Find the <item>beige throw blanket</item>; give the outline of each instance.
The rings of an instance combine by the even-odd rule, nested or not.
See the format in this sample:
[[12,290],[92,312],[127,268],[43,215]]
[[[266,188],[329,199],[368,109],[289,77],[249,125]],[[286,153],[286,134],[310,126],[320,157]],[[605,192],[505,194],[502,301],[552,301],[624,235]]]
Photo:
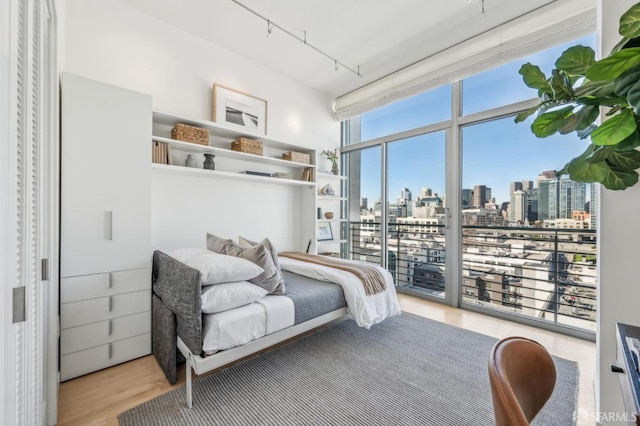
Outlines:
[[358,277],[361,281],[365,290],[365,295],[372,295],[382,292],[386,289],[386,285],[384,277],[378,270],[368,265],[355,263],[348,263],[325,256],[308,254],[300,252],[280,252],[278,256],[291,258],[297,260],[313,263],[346,271],[352,273]]

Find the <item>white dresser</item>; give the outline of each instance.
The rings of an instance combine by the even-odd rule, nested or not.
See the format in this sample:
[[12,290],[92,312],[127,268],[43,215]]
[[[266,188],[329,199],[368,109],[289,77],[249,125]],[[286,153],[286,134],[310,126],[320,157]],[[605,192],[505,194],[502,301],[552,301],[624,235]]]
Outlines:
[[151,149],[152,113],[150,96],[65,73],[62,78],[61,107],[61,208],[60,314],[61,318],[60,369],[63,381],[151,353]]

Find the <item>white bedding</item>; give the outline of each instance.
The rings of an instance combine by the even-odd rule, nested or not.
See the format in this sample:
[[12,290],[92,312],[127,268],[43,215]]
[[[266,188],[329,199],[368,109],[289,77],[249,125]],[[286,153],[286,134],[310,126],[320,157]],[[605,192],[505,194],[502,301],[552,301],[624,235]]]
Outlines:
[[[357,325],[368,329],[373,325],[391,316],[399,315],[401,312],[392,277],[388,271],[381,267],[371,264],[385,276],[386,288],[384,292],[367,296],[361,281],[357,276],[349,272],[334,268],[284,257],[279,257],[278,260],[282,269],[301,275],[320,280],[337,283],[342,286],[350,315],[356,321]],[[352,263],[348,260],[335,259],[347,263]]]
[[267,295],[256,302],[240,307],[219,313],[203,315],[203,351],[209,355],[221,350],[228,349],[238,346],[293,325],[295,321],[295,311],[293,301],[285,296]]

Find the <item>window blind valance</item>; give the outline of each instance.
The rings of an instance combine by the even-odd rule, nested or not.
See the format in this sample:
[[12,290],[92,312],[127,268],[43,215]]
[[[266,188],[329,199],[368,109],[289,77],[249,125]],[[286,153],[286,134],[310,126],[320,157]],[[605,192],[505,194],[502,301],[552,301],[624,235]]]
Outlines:
[[546,48],[581,37],[596,30],[596,0],[557,0],[545,6],[431,56],[369,84],[337,98],[334,103],[334,118],[340,121],[356,116],[396,101],[501,65]]

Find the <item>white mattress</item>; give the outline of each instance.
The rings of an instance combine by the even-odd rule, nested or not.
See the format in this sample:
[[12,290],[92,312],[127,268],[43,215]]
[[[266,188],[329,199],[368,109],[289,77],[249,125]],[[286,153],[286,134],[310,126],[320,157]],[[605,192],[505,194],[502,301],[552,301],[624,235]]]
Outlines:
[[290,298],[283,296],[268,295],[256,302],[240,307],[219,313],[203,315],[203,351],[210,355],[216,352],[242,345],[251,341],[293,325],[295,320],[295,312],[293,302]]

